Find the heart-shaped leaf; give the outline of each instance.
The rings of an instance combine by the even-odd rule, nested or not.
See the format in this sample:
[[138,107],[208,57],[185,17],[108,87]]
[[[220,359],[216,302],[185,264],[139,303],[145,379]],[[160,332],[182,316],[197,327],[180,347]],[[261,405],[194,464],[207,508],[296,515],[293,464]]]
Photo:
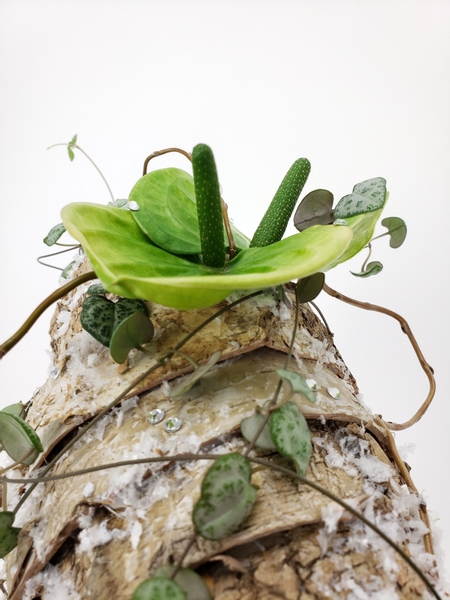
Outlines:
[[15,516],[13,512],[5,511],[0,512],[0,559],[2,559],[17,546],[20,529],[12,526],[14,522]]
[[219,360],[223,352],[219,350],[212,354],[208,361],[204,365],[200,366],[183,381],[176,385],[172,388],[170,396],[173,397],[179,397],[181,396],[193,387],[195,383],[209,371]]
[[115,309],[114,308],[114,303],[103,296],[94,295],[87,296],[83,303],[80,318],[82,327],[98,341],[105,346],[109,346],[110,341],[113,331]]
[[366,278],[371,276],[376,275],[382,271],[383,267],[382,263],[378,261],[372,261],[367,264],[364,270],[359,273],[350,272],[354,275],[354,276],[362,278]]
[[336,219],[346,219],[354,216],[379,210],[385,205],[387,193],[386,188],[386,180],[380,177],[376,177],[362,182],[355,185],[352,193],[343,197],[334,209],[334,215]]
[[333,210],[333,194],[327,190],[322,189],[318,189],[310,192],[302,199],[294,215],[294,225],[299,231],[303,231],[313,225],[326,225],[330,224],[334,221]]
[[298,303],[303,303],[310,302],[316,298],[319,295],[323,288],[325,280],[325,275],[320,272],[298,281],[296,287],[296,295]]
[[310,432],[306,421],[299,409],[293,402],[287,402],[280,407],[274,410],[271,415],[269,421],[271,435],[278,451],[281,455],[290,458],[295,464],[297,472],[301,475],[305,474],[312,452],[311,439]]
[[[248,442],[252,442],[263,421],[264,417],[261,413],[256,412],[255,414],[243,419],[240,427],[242,435]],[[268,423],[267,422],[259,436],[255,445],[260,448],[275,450],[277,449],[272,439]]]
[[43,450],[42,443],[33,428],[20,418],[12,414],[6,412],[0,411],[0,442],[7,454],[15,461],[19,461],[23,464],[28,465],[32,464]]
[[390,236],[390,245],[392,248],[396,248],[400,247],[403,243],[406,237],[407,233],[407,228],[405,222],[401,218],[395,217],[389,217],[382,220],[381,224],[388,229],[388,232]]
[[[212,596],[207,586],[199,574],[191,569],[185,568],[180,568],[175,576],[174,580],[185,592],[187,596],[187,600],[212,600]],[[175,565],[168,565],[157,568],[154,574],[155,577],[163,577],[170,578],[175,568]]]
[[118,326],[114,329],[110,342],[110,350],[111,356],[117,363],[121,364],[125,362],[131,349],[138,348],[143,344],[148,342],[153,338],[154,330],[152,323],[148,316],[141,311],[137,310],[129,316],[123,319]]
[[87,295],[105,295],[107,292],[103,286],[102,284],[94,284],[90,286],[86,292]]
[[[145,175],[138,181],[130,192],[129,199],[135,201],[140,208],[132,213],[133,217],[146,235],[158,246],[174,254],[200,254],[201,247],[194,184],[192,176],[180,169],[170,168],[153,171]],[[248,248],[249,243],[248,238],[232,226],[233,236],[238,249]],[[224,241],[228,244],[227,238],[224,231]]]
[[352,231],[344,226],[313,226],[305,231],[268,246],[244,249],[221,269],[211,268],[184,260],[150,244],[147,237],[135,222],[130,212],[110,207],[75,202],[63,208],[62,217],[71,235],[80,241],[96,273],[108,291],[129,298],[141,298],[182,310],[210,306],[226,298],[231,292],[272,287],[325,270],[344,253],[352,238]]
[[172,579],[165,577],[155,577],[146,580],[139,585],[133,593],[132,600],[187,600],[187,595],[179,585]]
[[82,327],[96,339],[105,346],[109,347],[113,333],[124,319],[137,312],[141,312],[148,316],[148,309],[146,305],[142,300],[136,299],[121,298],[118,302],[114,303],[103,296],[95,294],[87,296],[83,303],[80,318]]
[[50,246],[54,245],[63,234],[66,230],[66,229],[63,223],[59,223],[52,228],[47,235],[43,240],[46,245]]
[[334,210],[334,217],[344,222],[353,232],[353,237],[345,252],[329,265],[326,270],[329,270],[351,258],[366,246],[372,238],[375,226],[380,216],[388,196],[386,189],[386,181],[382,178],[374,178],[355,185],[353,189],[353,194],[343,197]]
[[192,518],[197,532],[205,538],[218,541],[225,538],[232,534],[249,515],[256,497],[256,487],[250,485],[251,467],[247,458],[238,453],[231,453],[218,458],[206,474],[201,486],[201,497],[194,506]]
[[293,392],[302,394],[304,396],[311,402],[314,403],[316,402],[316,396],[314,392],[310,389],[306,381],[300,373],[289,370],[279,369],[276,371],[280,378],[289,383]]

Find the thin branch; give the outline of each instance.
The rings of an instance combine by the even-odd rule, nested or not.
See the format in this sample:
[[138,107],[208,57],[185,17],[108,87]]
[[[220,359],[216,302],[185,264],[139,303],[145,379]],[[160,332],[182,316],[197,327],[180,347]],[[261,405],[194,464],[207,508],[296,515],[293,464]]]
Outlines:
[[49,296],[42,302],[37,307],[26,320],[20,328],[7,340],[0,346],[0,359],[18,343],[30,329],[47,308],[81,284],[97,278],[95,272],[91,271],[81,275],[59,288]]
[[145,159],[143,167],[143,175],[147,175],[147,170],[148,164],[153,158],[161,156],[168,153],[175,152],[182,154],[192,162],[192,158],[191,154],[184,150],[176,147],[169,148],[154,152]]
[[221,197],[222,211],[222,215],[228,240],[229,248],[229,260],[232,260],[236,255],[236,246],[232,232],[231,226],[228,214],[228,206]]
[[366,266],[370,258],[372,253],[372,249],[371,242],[369,242],[366,247],[368,248],[368,254],[361,268],[361,272],[364,272],[366,268]]
[[[256,444],[258,439],[269,420],[272,410],[275,406],[282,386],[282,380],[280,376],[274,394],[270,402],[265,415],[259,427],[250,443],[245,449],[243,455],[247,457]],[[291,359],[298,325],[299,315],[299,304],[297,294],[296,295],[296,307],[293,331],[289,348],[285,361],[284,369],[287,370]]]
[[335,333],[331,332],[331,331],[327,321],[323,313],[319,307],[315,302],[311,301],[308,303],[311,304],[317,312],[321,318],[326,328],[328,333],[333,339]]
[[70,142],[66,143],[60,143],[54,144],[47,148],[48,149],[58,146],[64,146],[72,148],[75,148],[81,152],[91,163],[97,171],[103,180],[107,188],[113,203],[115,199],[111,189],[105,177],[100,169],[90,156],[79,146],[76,143]]
[[182,566],[182,564],[188,553],[190,549],[196,540],[198,536],[197,537],[197,533],[194,533],[192,537],[190,538],[186,547],[176,565],[175,568],[170,577],[171,579],[175,579],[176,576]]
[[419,421],[425,413],[430,405],[435,394],[436,386],[433,370],[427,363],[413,334],[406,320],[400,315],[389,309],[373,304],[356,300],[346,296],[338,292],[331,288],[325,283],[323,288],[326,293],[344,302],[362,309],[372,311],[383,313],[393,318],[399,322],[402,330],[407,336],[413,348],[421,366],[427,377],[429,382],[429,392],[426,399],[416,413],[407,421],[401,424],[394,423],[389,421],[387,423],[390,430],[397,431],[407,429]]

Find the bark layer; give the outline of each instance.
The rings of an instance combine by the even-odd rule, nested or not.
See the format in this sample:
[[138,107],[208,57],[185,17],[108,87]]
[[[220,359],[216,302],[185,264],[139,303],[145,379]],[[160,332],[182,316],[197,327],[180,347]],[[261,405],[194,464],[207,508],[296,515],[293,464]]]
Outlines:
[[[200,460],[116,468],[45,484],[20,510],[17,523],[23,526],[17,549],[8,556],[8,586],[11,600],[26,598],[54,598],[52,585],[66,590],[68,598],[129,600],[135,588],[159,566],[178,560],[192,535],[191,509],[199,494],[201,480],[211,462]],[[53,474],[131,458],[171,455],[186,452],[227,452],[245,447],[239,431],[240,422],[271,398],[279,380],[275,369],[283,368],[293,329],[294,311],[268,295],[241,304],[206,326],[182,348],[200,364],[217,350],[222,350],[222,361],[195,387],[180,399],[170,398],[170,386],[192,370],[190,363],[179,354],[149,376],[116,408],[104,418],[58,462]],[[391,590],[391,598],[426,598],[424,584],[381,539],[323,495],[272,470],[256,470],[251,481],[260,488],[253,511],[239,531],[220,543],[197,538],[183,564],[197,569],[209,585],[216,600],[312,600],[372,597]],[[434,557],[425,551],[424,540],[427,530],[419,515],[420,501],[407,489],[389,449],[385,432],[358,400],[356,384],[322,323],[307,306],[300,306],[300,320],[289,368],[317,381],[317,402],[312,404],[298,394],[293,398],[308,420],[312,433],[314,451],[306,476],[348,502],[380,525],[434,578]],[[86,285],[59,304],[51,327],[55,371],[36,395],[27,419],[44,441],[45,451],[34,470],[63,445],[84,422],[97,414],[136,377],[150,367],[153,359],[136,351],[125,368],[114,364],[107,351],[80,329],[79,314]],[[223,305],[202,310],[181,312],[154,305],[149,306],[158,335],[151,349],[159,354],[170,349]],[[168,434],[161,423],[152,426],[146,417],[156,407],[164,409],[165,418],[177,416],[184,421],[181,430]],[[276,462],[280,458],[264,454]]]

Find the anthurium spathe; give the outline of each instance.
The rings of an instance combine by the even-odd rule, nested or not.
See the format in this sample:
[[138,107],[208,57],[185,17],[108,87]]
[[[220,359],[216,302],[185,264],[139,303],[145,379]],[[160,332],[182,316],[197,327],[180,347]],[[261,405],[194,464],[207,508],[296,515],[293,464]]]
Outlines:
[[61,215],[64,223],[70,234],[80,242],[96,273],[108,291],[130,298],[141,298],[182,310],[205,307],[221,301],[233,291],[259,289],[274,286],[324,270],[344,252],[351,241],[353,234],[350,228],[343,226],[317,226],[265,247],[244,249],[221,269],[212,268],[174,255],[154,245],[136,222],[131,211],[105,206],[83,203],[72,203],[63,208]]

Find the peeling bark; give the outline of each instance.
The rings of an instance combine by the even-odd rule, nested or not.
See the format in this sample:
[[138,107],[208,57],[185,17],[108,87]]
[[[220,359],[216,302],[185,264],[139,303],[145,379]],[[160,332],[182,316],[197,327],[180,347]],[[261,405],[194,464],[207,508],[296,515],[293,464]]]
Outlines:
[[[49,597],[47,577],[59,577],[70,598],[129,600],[135,588],[159,566],[178,560],[192,535],[191,509],[199,494],[201,479],[212,462],[200,460],[182,463],[163,463],[115,468],[45,484],[35,499],[28,499],[17,517],[23,527],[17,548],[7,557],[10,599]],[[253,512],[237,533],[219,543],[197,538],[183,564],[198,570],[213,592],[215,600],[309,600],[374,597],[381,590],[392,591],[391,598],[426,598],[424,583],[378,536],[313,488],[297,484],[277,471],[257,469],[251,479],[259,489]],[[224,452],[245,447],[239,431],[240,421],[271,398],[278,380],[275,369],[283,368],[292,333],[294,311],[267,296],[244,302],[212,322],[182,348],[200,364],[218,349],[223,352],[220,364],[180,400],[169,397],[169,385],[193,370],[189,362],[179,354],[150,376],[64,456],[53,470],[54,474],[135,457],[172,455],[183,452]],[[358,400],[356,384],[327,331],[307,305],[302,305],[290,368],[318,381],[317,403],[312,404],[298,394],[293,398],[308,420],[312,432],[314,452],[306,475],[388,529],[406,552],[419,559],[432,580],[436,575],[433,556],[425,552],[424,537],[428,531],[419,516],[420,501],[408,491],[388,447],[385,432]],[[27,418],[44,442],[45,452],[29,472],[43,464],[83,423],[97,414],[135,378],[151,366],[153,359],[135,351],[125,367],[117,367],[106,350],[80,329],[79,314],[86,285],[59,303],[50,327],[58,377],[49,379],[37,393]],[[159,353],[172,349],[184,336],[227,303],[218,307],[182,312],[149,304],[158,335],[150,348]],[[166,433],[162,423],[153,426],[146,418],[154,407],[163,408],[167,417],[182,417],[184,426],[176,433]],[[340,397],[334,400],[326,389],[338,388]],[[275,463],[280,458],[266,453]]]

